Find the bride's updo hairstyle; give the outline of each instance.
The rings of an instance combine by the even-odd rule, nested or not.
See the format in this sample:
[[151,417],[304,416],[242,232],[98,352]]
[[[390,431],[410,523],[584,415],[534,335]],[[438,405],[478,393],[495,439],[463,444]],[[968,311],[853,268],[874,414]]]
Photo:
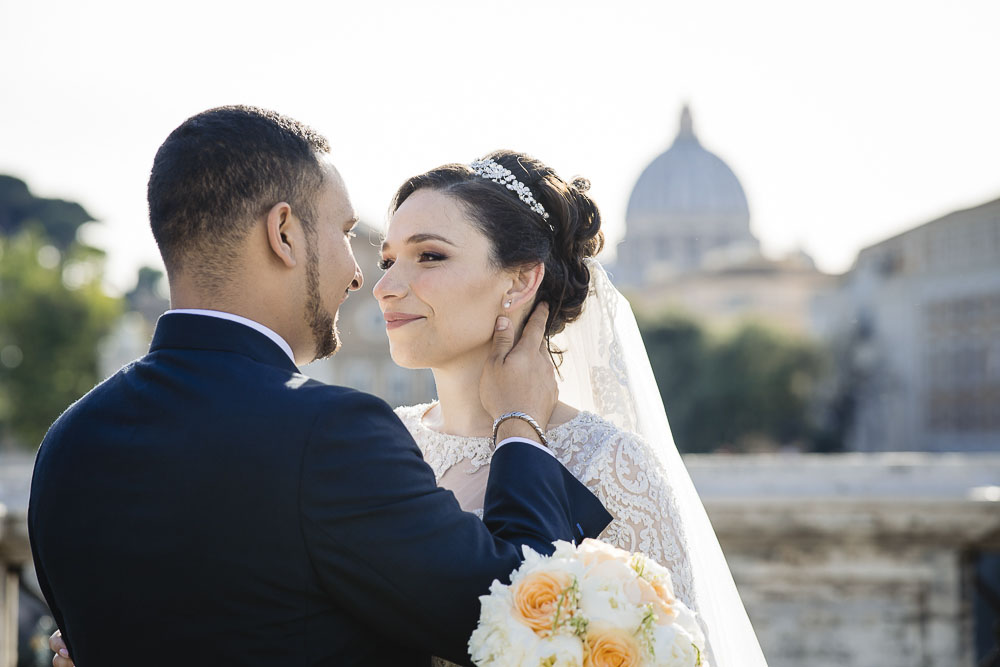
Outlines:
[[535,301],[548,303],[550,310],[546,333],[547,338],[559,333],[571,322],[579,317],[589,289],[590,272],[583,260],[599,254],[604,244],[599,209],[587,194],[590,184],[587,179],[578,177],[569,182],[563,180],[549,167],[529,155],[501,149],[485,156],[481,162],[493,162],[509,171],[514,178],[530,190],[530,194],[544,208],[547,218],[521,199],[516,191],[477,173],[467,164],[447,164],[408,179],[397,191],[390,206],[390,215],[396,211],[411,194],[422,189],[432,189],[457,200],[491,242],[493,263],[505,270],[544,262],[545,274]]

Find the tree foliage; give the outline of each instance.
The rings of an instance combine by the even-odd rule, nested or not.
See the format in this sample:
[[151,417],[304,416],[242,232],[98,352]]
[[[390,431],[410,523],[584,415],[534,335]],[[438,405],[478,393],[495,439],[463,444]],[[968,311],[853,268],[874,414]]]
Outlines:
[[669,315],[640,323],[643,337],[678,446],[685,452],[744,451],[791,446],[813,450],[819,441],[826,450],[830,446],[816,425],[818,388],[826,369],[823,352],[808,342],[789,338],[758,324],[747,324],[727,336],[713,337],[694,321],[675,315]]
[[0,175],[0,234],[10,238],[29,226],[40,226],[46,236],[54,246],[61,250],[65,250],[75,243],[77,230],[82,224],[95,220],[80,204],[59,199],[42,198],[32,195],[25,181],[6,175]]
[[[73,223],[65,212],[79,206],[64,202],[66,207],[33,206],[23,198],[24,191],[14,188],[15,203],[0,201],[0,210],[8,214],[0,233],[0,443],[12,441],[26,447],[37,446],[51,422],[70,404],[98,382],[97,357],[98,343],[108,332],[121,310],[120,300],[108,296],[102,291],[103,253],[66,237],[71,226],[74,234],[79,222]],[[36,217],[11,223],[10,210],[31,210]],[[17,180],[7,178],[0,182],[1,186]],[[53,218],[46,218],[52,210],[56,210]]]

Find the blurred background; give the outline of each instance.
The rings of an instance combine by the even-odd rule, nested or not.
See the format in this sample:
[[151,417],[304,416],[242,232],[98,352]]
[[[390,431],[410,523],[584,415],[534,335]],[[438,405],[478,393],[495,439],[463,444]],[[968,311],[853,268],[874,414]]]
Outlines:
[[367,282],[341,309],[344,352],[304,369],[310,376],[371,391],[397,406],[434,398],[432,377],[393,366],[372,287],[378,276],[376,247],[390,197],[404,178],[446,162],[466,162],[501,146],[533,153],[567,177],[586,175],[605,219],[606,249],[601,259],[636,311],[676,440],[713,520],[771,667],[1000,667],[1000,146],[1000,90],[997,86],[1000,5],[991,1],[806,3],[785,1],[467,3],[171,2],[0,2],[0,565],[0,666],[49,664],[44,638],[54,629],[32,579],[24,518],[33,454],[51,421],[92,386],[146,351],[156,319],[168,306],[162,267],[145,218],[145,182],[158,144],[186,117],[219,104],[252,103],[292,115],[326,133],[364,224],[354,247]]

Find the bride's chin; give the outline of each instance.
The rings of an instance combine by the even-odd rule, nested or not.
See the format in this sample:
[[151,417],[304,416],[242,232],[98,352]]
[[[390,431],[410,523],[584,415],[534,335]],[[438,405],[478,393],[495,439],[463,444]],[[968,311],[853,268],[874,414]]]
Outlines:
[[390,356],[394,364],[402,368],[414,370],[426,368],[426,364],[421,364],[417,361],[403,354],[394,351],[390,347]]

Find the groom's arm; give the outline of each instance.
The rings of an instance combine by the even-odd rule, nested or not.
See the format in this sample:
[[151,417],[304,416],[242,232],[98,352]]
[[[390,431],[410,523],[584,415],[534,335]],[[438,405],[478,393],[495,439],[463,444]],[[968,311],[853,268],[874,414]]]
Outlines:
[[487,593],[493,579],[505,579],[520,563],[522,545],[550,552],[552,540],[578,538],[578,522],[588,532],[599,532],[610,519],[597,500],[550,455],[524,443],[508,443],[495,454],[487,492],[486,519],[493,533],[475,516],[462,511],[451,492],[440,489],[406,429],[382,400],[352,391],[324,409],[314,428],[303,462],[301,497],[303,531],[313,563],[326,589],[337,604],[398,643],[461,662],[468,662],[467,643],[479,617],[479,596]]
[[[585,538],[596,538],[613,518],[596,497],[547,451],[542,446],[526,442],[511,441],[496,450],[492,458],[485,496],[483,521],[494,535],[508,536],[540,553],[549,554],[554,550],[550,535],[559,530],[565,531],[565,527],[552,525],[551,507],[570,508],[570,536],[557,538],[577,542]],[[544,530],[542,534],[533,534],[540,527]]]

